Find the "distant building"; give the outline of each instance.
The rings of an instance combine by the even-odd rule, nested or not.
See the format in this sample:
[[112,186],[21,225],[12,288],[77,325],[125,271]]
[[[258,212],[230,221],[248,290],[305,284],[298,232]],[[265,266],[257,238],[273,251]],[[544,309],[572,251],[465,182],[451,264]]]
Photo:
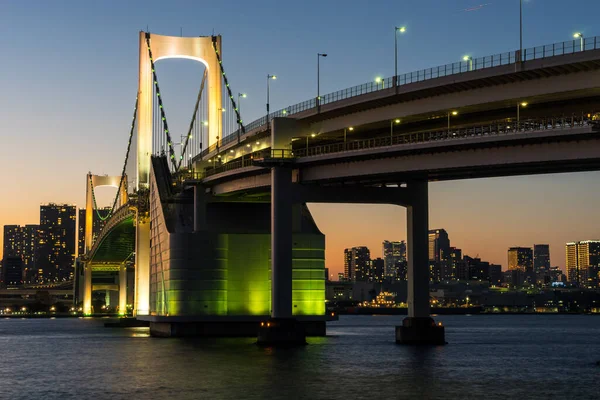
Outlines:
[[340,272],[339,274],[338,272],[338,281],[342,281],[346,280],[345,274]]
[[395,280],[398,281],[406,281],[407,279],[408,268],[407,266],[408,262],[405,260],[401,261],[397,261],[394,266],[395,274]]
[[370,259],[370,252],[368,248],[364,246],[360,246],[347,249],[344,250],[344,271],[346,279],[352,281],[368,281],[368,271]]
[[447,232],[443,229],[436,229],[432,230],[429,230],[429,260],[438,262],[449,259],[450,254],[450,243],[449,238]]
[[533,253],[533,270],[537,274],[550,271],[550,253],[548,244],[534,244]]
[[566,262],[567,278],[570,283],[576,286],[585,287],[598,287],[598,267],[600,264],[600,241],[596,241],[588,240],[589,241],[572,242],[566,244]]
[[325,276],[325,280],[328,281],[330,280],[329,273],[329,269],[327,268],[324,269]]
[[4,234],[3,257],[20,257],[22,261],[23,275],[23,280],[28,283],[32,278],[35,268],[35,257],[38,238],[39,225],[27,225],[23,226],[15,225],[4,225]]
[[370,261],[370,266],[368,274],[368,282],[383,282],[385,277],[384,270],[385,272],[385,263],[382,258],[378,258]]
[[39,238],[37,247],[36,266],[38,273],[38,280],[45,281],[64,281],[72,278],[73,274],[73,268],[76,251],[75,239],[76,231],[76,207],[72,205],[52,203],[40,206],[40,223]]
[[395,268],[396,262],[401,261],[406,261],[406,241],[398,241],[392,242],[385,240],[382,244],[382,254],[385,265],[384,270],[385,276],[394,277],[395,272]]
[[508,270],[518,270],[522,272],[533,272],[533,252],[532,248],[522,247],[513,247],[508,249]]
[[23,262],[20,256],[6,256],[3,260],[3,264],[2,279],[5,286],[19,286],[23,284]]
[[503,282],[503,277],[501,267],[501,265],[494,264],[490,264],[489,267],[489,276],[488,276],[490,284],[496,286],[500,286]]

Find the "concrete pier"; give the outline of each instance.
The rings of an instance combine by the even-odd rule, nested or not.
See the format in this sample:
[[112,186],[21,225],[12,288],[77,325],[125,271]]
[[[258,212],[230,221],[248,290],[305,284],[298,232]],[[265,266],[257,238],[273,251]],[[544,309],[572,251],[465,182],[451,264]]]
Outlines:
[[396,343],[403,344],[425,344],[436,345],[445,344],[444,328],[435,324],[434,320],[430,316],[429,291],[429,263],[428,210],[428,181],[409,182],[408,187],[411,194],[411,201],[407,208],[407,238],[408,278],[408,294],[407,298],[408,308],[408,317],[404,319],[402,325],[396,327]]

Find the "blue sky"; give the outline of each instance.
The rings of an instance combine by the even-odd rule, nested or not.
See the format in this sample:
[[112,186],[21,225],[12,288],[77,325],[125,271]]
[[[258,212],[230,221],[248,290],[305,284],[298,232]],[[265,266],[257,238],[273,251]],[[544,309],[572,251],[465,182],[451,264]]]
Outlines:
[[[3,167],[0,224],[37,222],[40,203],[51,201],[84,204],[86,172],[116,174],[120,172],[137,85],[138,32],[147,28],[158,34],[187,36],[223,34],[223,61],[234,92],[249,93],[242,106],[244,120],[248,122],[265,114],[266,73],[279,75],[271,88],[271,107],[275,110],[316,96],[316,52],[329,53],[321,63],[321,94],[373,80],[374,76],[394,74],[394,26],[406,25],[408,31],[399,38],[399,73],[407,72],[457,61],[466,53],[475,57],[515,50],[519,47],[519,0],[373,0],[369,1],[313,0],[294,2],[268,1],[2,1],[0,5],[0,33],[2,93],[0,100],[4,154],[0,161]],[[596,173],[573,174],[431,184],[432,226],[447,228],[454,245],[506,266],[506,246],[531,244],[545,240],[553,245],[553,264],[564,265],[564,241],[597,238],[598,219],[585,216],[595,212]],[[597,20],[600,4],[598,0],[523,0],[524,48],[571,39],[576,30],[587,36],[600,35]],[[157,67],[172,132],[186,130],[202,72],[201,65],[188,60],[163,60]],[[480,227],[464,225],[473,219],[472,210],[461,208],[464,203],[473,201],[481,214],[496,214],[495,207],[532,217],[534,227],[545,221],[553,221],[548,231],[513,232],[506,219],[491,219],[485,231],[500,230],[505,241],[491,247],[476,241]],[[362,236],[328,235],[328,265],[335,268],[341,263],[343,246],[367,244],[379,255],[381,239],[404,239],[404,210],[396,210],[398,223],[383,230],[365,222]],[[324,205],[313,209],[324,232],[342,230],[340,222],[357,211],[352,206],[335,208],[337,214]],[[363,207],[361,220],[372,221],[391,212],[385,207]],[[571,192],[583,193],[578,201],[582,214],[563,216]],[[468,201],[464,199],[464,190],[470,193]],[[574,218],[582,224],[573,227]],[[487,220],[477,216],[478,224]]]

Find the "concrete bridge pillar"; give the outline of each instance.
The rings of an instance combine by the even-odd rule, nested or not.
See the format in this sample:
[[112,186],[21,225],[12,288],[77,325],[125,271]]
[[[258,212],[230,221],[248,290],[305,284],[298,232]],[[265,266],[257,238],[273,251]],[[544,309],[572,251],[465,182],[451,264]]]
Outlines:
[[271,314],[272,318],[292,318],[292,202],[290,197],[291,169],[284,167],[274,167],[271,172],[272,188],[271,215],[271,244],[272,266],[272,289]]
[[120,266],[119,273],[119,315],[126,315],[127,311],[127,267],[125,263]]
[[84,285],[83,294],[83,309],[84,315],[90,315],[92,312],[92,273],[91,266],[86,262],[84,266],[83,279],[84,280],[83,287]]
[[293,223],[292,170],[289,166],[276,165],[271,168],[271,266],[272,270],[271,291],[271,320],[261,323],[259,330],[257,344],[274,346],[280,345],[289,346],[306,344],[304,328],[292,316],[292,227]]
[[408,294],[407,298],[408,308],[408,317],[403,320],[402,326],[396,326],[396,342],[403,344],[445,344],[444,327],[436,324],[430,316],[429,291],[429,239],[428,216],[428,181],[409,182],[408,186],[411,196],[410,203],[407,207],[407,247],[408,269]]

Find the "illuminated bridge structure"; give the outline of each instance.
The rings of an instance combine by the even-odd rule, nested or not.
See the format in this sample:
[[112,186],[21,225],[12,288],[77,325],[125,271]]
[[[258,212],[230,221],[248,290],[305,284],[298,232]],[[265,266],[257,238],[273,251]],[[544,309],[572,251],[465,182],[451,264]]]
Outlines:
[[[596,119],[600,110],[600,41],[595,37],[460,62],[364,84],[282,109],[244,126],[220,60],[220,38],[176,38],[140,33],[140,84],[138,120],[138,199],[147,198],[147,211],[138,209],[136,216],[135,314],[151,322],[151,333],[166,336],[192,334],[226,334],[226,324],[243,321],[250,332],[270,316],[269,326],[296,331],[294,321],[310,321],[324,333],[324,239],[305,205],[312,202],[394,204],[407,208],[408,280],[408,316],[396,332],[397,343],[444,343],[444,331],[429,317],[428,224],[428,185],[429,181],[592,170],[600,168],[600,144]],[[208,98],[206,123],[198,123],[197,108],[187,138],[207,136],[206,146],[184,146],[180,156],[173,151],[151,55],[154,51],[162,57],[184,57],[203,61],[210,71],[220,70],[220,85]],[[213,54],[189,55],[209,44],[187,47],[188,41],[209,40]],[[259,340],[272,340],[266,327],[260,328]],[[224,115],[236,117],[225,124]]]

